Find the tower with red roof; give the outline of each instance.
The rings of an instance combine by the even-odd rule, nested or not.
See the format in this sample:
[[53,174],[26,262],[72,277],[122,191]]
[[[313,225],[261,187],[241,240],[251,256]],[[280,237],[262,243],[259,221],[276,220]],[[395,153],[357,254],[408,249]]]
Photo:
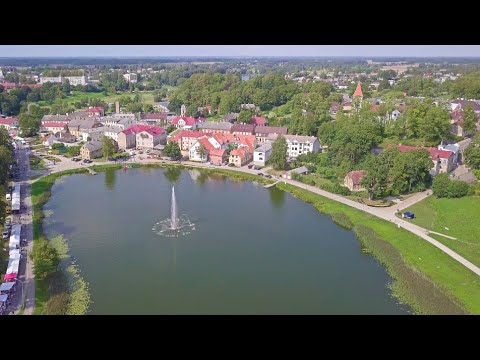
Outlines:
[[360,82],[357,85],[357,86],[353,95],[353,98],[360,97],[362,100],[363,98],[363,93]]

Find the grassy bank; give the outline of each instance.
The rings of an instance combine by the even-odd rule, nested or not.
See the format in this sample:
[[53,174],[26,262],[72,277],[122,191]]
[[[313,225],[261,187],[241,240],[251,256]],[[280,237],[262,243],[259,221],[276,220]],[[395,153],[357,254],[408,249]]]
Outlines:
[[399,229],[391,223],[308,191],[288,184],[279,183],[277,187],[291,193],[301,199],[314,205],[316,209],[325,214],[332,215],[332,219],[342,226],[353,229],[366,250],[379,259],[387,269],[393,280],[392,288],[394,295],[403,302],[409,304],[418,314],[455,314],[464,312],[480,314],[480,279],[472,272],[456,261],[427,242],[403,229]]
[[480,227],[478,221],[480,206],[480,197],[476,196],[472,196],[452,199],[442,198],[437,198],[433,195],[404,210],[415,213],[415,218],[414,223],[429,230],[435,231],[458,239],[454,240],[432,234],[433,237],[461,255],[476,265],[480,267]]
[[[63,176],[72,174],[85,173],[88,171],[84,168],[80,169],[69,170],[53,174],[43,177],[32,183],[31,191],[33,215],[32,225],[33,229],[33,246],[35,247],[38,240],[45,238],[43,232],[42,223],[44,216],[43,207],[50,197],[51,193],[51,188],[57,179]],[[58,279],[60,276],[56,274],[53,274],[45,279],[42,279],[36,276],[35,279],[35,309],[34,314],[46,314],[46,307],[50,294],[55,293],[56,285],[59,281]]]
[[35,156],[30,155],[29,159],[30,163],[30,169],[33,170],[46,170],[45,163],[43,160]]

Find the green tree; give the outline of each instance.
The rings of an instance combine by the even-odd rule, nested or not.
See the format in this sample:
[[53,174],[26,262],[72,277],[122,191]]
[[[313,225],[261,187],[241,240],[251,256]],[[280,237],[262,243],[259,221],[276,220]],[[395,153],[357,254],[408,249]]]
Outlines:
[[469,145],[465,151],[464,156],[465,154],[465,161],[467,165],[474,169],[480,169],[480,135],[477,135],[474,141]]
[[28,114],[24,113],[19,115],[18,119],[19,121],[19,125],[22,135],[26,136],[30,136],[34,135],[39,131],[40,127],[40,121],[36,119],[32,116]]
[[362,185],[366,188],[370,199],[383,196],[387,188],[389,169],[390,171],[389,165],[385,160],[383,156],[380,155],[376,156],[371,156],[365,163],[364,169],[368,172],[367,173],[362,180]]
[[272,165],[275,170],[285,170],[287,167],[287,154],[288,146],[285,138],[281,135],[279,135],[272,145],[272,149],[270,158],[268,162]]
[[102,141],[102,149],[103,155],[105,158],[109,158],[113,156],[113,154],[115,154],[117,150],[116,144],[115,144],[114,140],[106,136],[103,136]]
[[464,123],[463,127],[465,131],[465,132],[471,135],[475,133],[476,129],[477,117],[472,106],[469,105],[465,107],[464,112]]
[[32,253],[34,262],[34,272],[36,276],[43,279],[48,275],[52,273],[57,269],[59,262],[59,256],[57,250],[51,245],[49,241],[44,238],[40,238],[36,243]]
[[430,170],[432,167],[432,161],[427,150],[421,150],[407,151],[399,154],[395,159],[391,170],[392,174],[393,187],[401,193],[410,192],[413,190],[423,190],[428,186],[430,179]]
[[164,154],[173,159],[179,159],[181,156],[181,151],[179,146],[177,142],[171,141],[165,145],[164,151],[163,149]]
[[67,149],[67,153],[71,156],[76,156],[80,154],[80,146],[69,146]]
[[421,119],[419,123],[419,133],[425,140],[433,142],[440,143],[442,139],[448,137],[450,129],[450,117],[447,110],[434,106],[429,109],[426,114],[424,118]]
[[207,150],[203,144],[200,144],[200,145],[197,150],[198,155],[203,159],[205,158],[205,160],[208,154],[208,152]]
[[144,104],[143,107],[143,112],[146,113],[151,113],[155,110],[154,109],[152,104]]
[[434,195],[440,198],[457,198],[467,196],[469,192],[469,185],[463,181],[451,180],[447,174],[443,173],[436,176],[433,181],[432,188]]
[[255,112],[251,110],[241,110],[238,116],[237,121],[239,123],[250,123],[252,116],[256,115],[255,114]]
[[176,127],[174,125],[170,125],[166,128],[166,132],[169,134],[176,130]]
[[62,90],[66,97],[70,95],[71,88],[70,83],[68,79],[66,79],[62,84]]

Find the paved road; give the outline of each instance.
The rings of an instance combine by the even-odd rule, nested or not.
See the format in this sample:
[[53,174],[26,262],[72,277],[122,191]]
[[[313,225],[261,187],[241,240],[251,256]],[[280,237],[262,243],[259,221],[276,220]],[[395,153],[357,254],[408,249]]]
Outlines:
[[[28,150],[23,149],[21,145],[14,155],[18,158],[19,175],[15,182],[21,184],[21,210],[19,215],[14,215],[13,222],[22,224],[21,239],[26,239],[28,243],[27,247],[22,247],[25,251],[20,263],[18,279],[21,282],[16,285],[20,287],[16,292],[15,296],[11,302],[16,314],[21,310],[23,301],[25,305],[24,314],[32,314],[35,304],[35,287],[33,269],[33,262],[28,258],[33,248],[32,218],[31,197],[30,188]],[[26,293],[22,294],[23,290]]]
[[[438,241],[428,235],[428,230],[397,217],[396,215],[397,209],[401,210],[410,206],[422,200],[430,195],[431,191],[425,191],[414,195],[392,207],[385,208],[379,207],[371,207],[346,198],[297,181],[284,179],[283,181],[294,186],[305,189],[325,197],[339,202],[396,224],[401,227],[427,241],[450,256],[475,273],[480,276],[480,268]],[[85,165],[69,160],[71,159],[62,158],[62,162],[51,166],[47,173],[52,173],[75,168],[80,168]],[[202,168],[219,168],[218,166],[214,166],[207,163],[184,162],[185,165]],[[220,167],[220,168],[254,174],[259,172],[245,167],[240,168],[230,167]],[[135,159],[130,163],[156,163],[160,160],[141,158],[137,155]],[[112,162],[104,162],[107,164]]]

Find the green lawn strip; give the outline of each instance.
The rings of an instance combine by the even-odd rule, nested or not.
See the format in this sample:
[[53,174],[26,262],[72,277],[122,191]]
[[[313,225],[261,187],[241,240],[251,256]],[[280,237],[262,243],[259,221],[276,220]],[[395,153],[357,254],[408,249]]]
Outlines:
[[[345,205],[287,184],[279,183],[277,187],[290,192],[305,201],[311,203],[321,212],[327,214],[344,214],[357,231],[360,225],[372,230],[375,238],[370,242],[364,237],[359,239],[369,247],[382,245],[386,242],[398,250],[401,260],[411,268],[409,279],[400,276],[407,271],[395,255],[391,248],[385,255],[374,249],[369,248],[385,265],[394,280],[393,289],[395,296],[411,305],[419,313],[446,313],[457,313],[460,309],[454,302],[458,302],[467,312],[480,314],[480,278],[455,260],[424,240],[405,230],[396,228],[393,224]],[[411,275],[416,272],[418,274],[415,278]],[[362,235],[366,231],[361,230]]]
[[45,163],[41,158],[34,156],[30,156],[29,160],[30,162],[30,166],[31,170],[46,170]]
[[[42,223],[44,216],[43,211],[43,207],[50,197],[51,193],[51,188],[57,179],[63,176],[72,174],[83,173],[87,173],[86,169],[80,168],[82,169],[73,169],[49,175],[38,179],[32,184],[31,190],[33,214],[32,226],[33,228],[33,245],[35,248],[37,240],[44,236],[43,232]],[[36,277],[35,280],[35,307],[34,314],[44,314],[46,310],[45,308],[49,298],[47,280]]]
[[433,234],[430,235],[438,240],[476,265],[480,267],[480,228],[478,220],[480,205],[480,197],[472,196],[454,199],[438,198],[431,196],[404,210],[415,213],[415,218],[414,223],[426,229],[438,232],[453,237],[457,238],[457,240],[453,240]]

